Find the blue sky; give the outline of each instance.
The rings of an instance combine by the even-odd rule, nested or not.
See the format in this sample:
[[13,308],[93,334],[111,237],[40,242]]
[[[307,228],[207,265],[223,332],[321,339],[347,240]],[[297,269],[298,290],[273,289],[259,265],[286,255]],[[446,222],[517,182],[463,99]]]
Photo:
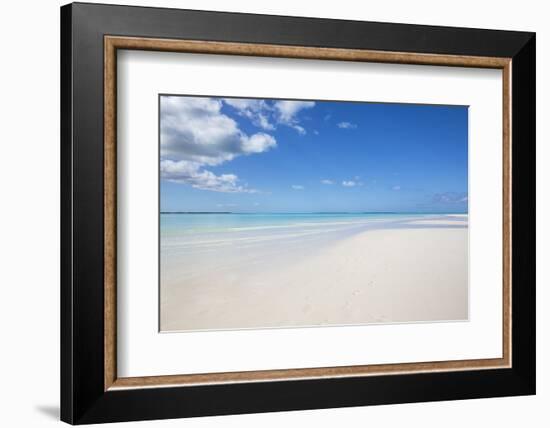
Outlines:
[[161,211],[298,212],[342,212],[375,211],[413,212],[467,212],[468,189],[468,109],[464,106],[441,106],[397,104],[217,98],[162,95],[160,99],[160,141]]

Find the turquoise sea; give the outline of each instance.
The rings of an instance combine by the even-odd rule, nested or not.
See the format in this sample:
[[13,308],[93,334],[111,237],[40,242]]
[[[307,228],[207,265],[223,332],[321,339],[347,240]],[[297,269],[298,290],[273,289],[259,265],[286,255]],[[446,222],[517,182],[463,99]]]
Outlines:
[[[160,220],[161,247],[164,252],[177,247],[180,251],[186,249],[193,250],[211,248],[230,245],[234,247],[239,246],[264,245],[268,243],[283,242],[287,243],[296,242],[304,244],[313,241],[322,241],[341,238],[370,229],[411,227],[410,222],[425,219],[454,219],[453,214],[431,213],[161,213]],[[461,219],[457,214],[456,220]]]
[[238,231],[248,228],[266,228],[289,227],[301,225],[324,225],[328,223],[347,224],[380,220],[389,221],[398,221],[403,219],[428,217],[442,214],[418,213],[161,213],[161,227],[163,231],[184,231],[188,233],[210,231]]

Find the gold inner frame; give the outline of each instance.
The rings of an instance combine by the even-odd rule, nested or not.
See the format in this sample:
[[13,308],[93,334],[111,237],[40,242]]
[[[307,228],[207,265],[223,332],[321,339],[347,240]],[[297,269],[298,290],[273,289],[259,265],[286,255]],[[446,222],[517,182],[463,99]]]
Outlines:
[[[110,36],[104,36],[104,386],[104,390],[151,387],[186,386],[210,384],[292,380],[322,378],[357,377],[361,376],[505,368],[511,367],[511,268],[511,179],[511,58],[505,58],[376,51],[365,50],[204,41],[179,40]],[[117,221],[116,198],[117,181],[116,154],[116,127],[117,49],[272,57],[407,64],[468,67],[501,69],[503,85],[503,304],[503,346],[501,358],[366,365],[214,373],[118,378],[117,373],[116,343],[117,339],[116,302],[116,234]]]

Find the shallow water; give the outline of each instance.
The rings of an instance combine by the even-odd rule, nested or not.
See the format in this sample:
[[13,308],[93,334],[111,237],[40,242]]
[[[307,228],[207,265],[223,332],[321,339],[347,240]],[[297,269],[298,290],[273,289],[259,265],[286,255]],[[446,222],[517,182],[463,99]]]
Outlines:
[[[186,278],[208,275],[215,270],[222,270],[229,274],[234,271],[253,270],[266,270],[278,265],[282,266],[308,256],[341,240],[369,230],[412,228],[416,229],[431,228],[467,227],[467,217],[441,214],[383,214],[379,213],[353,214],[288,214],[161,214],[160,223],[160,243],[161,283],[177,281],[183,283]],[[448,223],[456,221],[456,226],[442,225],[436,224],[443,219]],[[422,219],[422,224],[414,223]]]
[[[251,245],[283,240],[314,240],[326,238],[344,237],[368,229],[391,228],[399,228],[414,220],[441,219],[443,215],[448,220],[454,218],[443,214],[361,213],[286,213],[204,214],[177,213],[179,214],[161,214],[160,219],[161,245],[162,251],[192,249],[197,250],[226,245]],[[457,216],[457,220],[463,219]]]

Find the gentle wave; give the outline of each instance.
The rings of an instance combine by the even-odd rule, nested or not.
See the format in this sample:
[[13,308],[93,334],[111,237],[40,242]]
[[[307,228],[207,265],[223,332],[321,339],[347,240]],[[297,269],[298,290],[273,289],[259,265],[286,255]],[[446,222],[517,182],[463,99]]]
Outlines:
[[424,218],[425,214],[410,215],[396,214],[370,214],[360,215],[354,214],[338,216],[333,214],[322,215],[315,215],[297,214],[293,215],[285,214],[275,214],[271,215],[265,214],[187,214],[177,215],[171,214],[161,214],[161,231],[169,233],[183,233],[187,234],[200,233],[238,232],[282,229],[308,227],[321,227],[339,225],[349,225],[402,220],[404,218]]
[[[333,216],[315,221],[305,215],[300,223],[294,216],[287,216],[286,223],[280,224],[244,225],[245,220],[259,221],[249,215],[231,219],[233,223],[238,222],[242,224],[225,225],[227,227],[211,228],[212,217],[201,227],[197,227],[197,216],[203,216],[195,214],[191,220],[195,227],[191,227],[185,219],[171,219],[161,218],[161,241],[162,251],[171,255],[182,254],[191,251],[208,251],[223,247],[229,247],[248,248],[269,243],[280,243],[285,244],[297,241],[308,241],[332,239],[339,238],[366,230],[373,229],[402,227],[408,224],[414,224],[414,221],[447,218],[452,216],[432,215],[401,215],[369,216],[337,219]],[[222,219],[226,224],[229,219]],[[262,216],[266,219],[270,216]]]

